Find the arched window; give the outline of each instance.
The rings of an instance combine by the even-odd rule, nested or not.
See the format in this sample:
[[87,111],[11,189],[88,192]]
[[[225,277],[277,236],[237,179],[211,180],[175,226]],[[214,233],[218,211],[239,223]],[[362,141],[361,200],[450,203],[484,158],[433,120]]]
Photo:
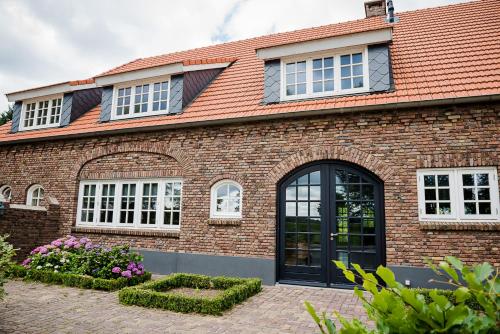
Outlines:
[[8,202],[11,200],[12,195],[12,191],[10,186],[8,185],[4,185],[0,187],[0,196],[4,198],[2,199]]
[[43,198],[44,198],[44,190],[42,186],[40,185],[34,185],[29,188],[27,196],[27,205],[37,207],[41,206]]
[[242,187],[236,182],[228,180],[224,180],[218,182],[212,186],[211,193],[211,218],[241,218],[242,214]]

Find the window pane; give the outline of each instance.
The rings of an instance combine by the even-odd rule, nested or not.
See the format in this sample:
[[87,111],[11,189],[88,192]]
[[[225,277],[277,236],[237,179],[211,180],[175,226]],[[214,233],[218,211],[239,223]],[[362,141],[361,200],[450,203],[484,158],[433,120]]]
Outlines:
[[323,71],[321,70],[316,70],[314,71],[313,72],[313,81],[318,81],[323,79]]
[[436,193],[435,189],[425,189],[425,200],[436,200]]
[[440,189],[438,190],[439,194],[439,199],[440,201],[445,200],[450,200],[450,190],[448,189]]
[[465,214],[469,215],[473,215],[476,214],[476,203],[474,202],[467,202],[463,204],[465,205],[464,206]]
[[438,175],[438,186],[443,187],[448,187],[449,185],[449,175]]
[[440,202],[439,205],[439,214],[446,215],[452,214],[451,213],[451,203],[449,202]]
[[333,69],[325,69],[324,72],[325,79],[333,79]]
[[425,175],[424,178],[424,186],[428,187],[429,186],[435,186],[435,176],[433,175]]
[[322,68],[322,59],[314,59],[313,62],[313,69],[318,69]]
[[357,77],[353,78],[353,88],[359,88],[363,87],[363,77]]
[[356,65],[354,66],[353,67],[353,76],[362,76],[363,74],[363,69],[362,65]]
[[321,82],[314,82],[313,85],[313,92],[315,93],[324,91],[323,90],[323,83]]
[[344,89],[350,89],[351,87],[351,79],[342,79],[341,84],[341,88]]
[[333,67],[333,57],[326,57],[328,58],[324,58],[324,67],[326,68],[330,67]]
[[298,73],[297,76],[297,83],[302,83],[306,82],[306,73],[304,72],[300,73]]
[[288,95],[295,95],[295,86],[293,85],[289,86],[287,86],[286,93]]
[[351,75],[351,70],[350,66],[346,66],[348,67],[341,67],[341,76],[344,77],[350,77]]
[[463,190],[464,196],[464,200],[475,200],[476,198],[475,193],[475,189],[473,188],[464,188]]
[[341,65],[346,65],[350,64],[350,55],[345,55],[341,56]]
[[354,64],[363,62],[362,61],[362,54],[360,53],[356,53],[358,54],[353,54],[352,57],[352,63]]
[[298,62],[297,65],[297,72],[304,72],[306,69],[306,62],[304,61],[300,62]]
[[436,203],[427,203],[425,204],[426,210],[426,214],[436,214],[437,212],[437,210]]
[[479,214],[491,214],[491,204],[488,202],[484,203],[483,201],[483,203],[479,203]]
[[286,65],[286,71],[287,73],[291,73],[295,72],[295,63],[289,63],[287,64]]
[[325,81],[325,86],[324,90],[327,91],[333,91],[334,89],[334,81],[332,80],[327,80],[329,81]]
[[297,94],[305,94],[306,92],[306,84],[298,84],[297,87]]
[[286,83],[289,84],[294,84],[295,82],[295,74],[287,74],[286,77]]
[[481,200],[490,200],[490,193],[489,188],[479,188],[478,191],[478,199]]
[[489,185],[489,181],[488,174],[476,174],[476,185],[479,186],[487,186]]
[[463,185],[466,186],[474,186],[474,175],[472,174],[463,174],[462,177]]

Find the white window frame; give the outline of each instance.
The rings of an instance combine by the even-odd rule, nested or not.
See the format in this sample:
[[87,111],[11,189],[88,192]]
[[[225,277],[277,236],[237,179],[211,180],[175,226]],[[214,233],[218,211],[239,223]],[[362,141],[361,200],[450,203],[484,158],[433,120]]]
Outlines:
[[[168,76],[164,76],[126,82],[115,85],[113,89],[111,120],[117,120],[151,116],[168,114],[170,109],[170,99],[171,77],[169,74]],[[153,104],[154,84],[163,82],[168,80],[167,91],[167,105],[166,110],[153,111]],[[134,113],[133,112],[135,101],[135,87],[146,85],[147,83],[150,86],[148,100],[148,112]],[[118,93],[119,89],[126,88],[131,87],[130,104],[129,103],[130,113],[127,115],[117,115]]]
[[[10,202],[10,201],[12,197],[12,187],[10,185],[6,184],[0,186],[0,194],[6,202]],[[3,193],[8,189],[9,190],[9,194],[8,198],[5,198]]]
[[[160,179],[130,179],[108,180],[86,180],[80,182],[78,200],[78,205],[76,221],[76,226],[106,228],[138,229],[147,230],[155,229],[170,230],[179,230],[182,223],[182,198],[183,180],[179,178],[162,178]],[[181,189],[179,215],[179,225],[167,225],[163,224],[165,209],[165,193],[166,183],[173,183],[176,182],[181,183]],[[143,185],[147,183],[158,183],[157,199],[156,206],[156,224],[141,224],[142,200]],[[133,214],[133,224],[121,224],[120,221],[122,188],[124,184],[136,184],[135,203]],[[113,219],[111,223],[100,223],[100,214],[102,187],[105,184],[115,184],[115,189],[113,215]],[[96,185],[96,191],[93,221],[89,222],[85,222],[81,221],[82,208],[83,202],[83,193],[85,185]]]
[[[472,168],[439,168],[421,169],[417,170],[418,201],[419,219],[423,221],[468,222],[495,221],[500,221],[500,206],[497,167],[474,167]],[[462,174],[469,174],[486,173],[489,175],[489,183],[491,207],[491,215],[465,215],[463,205],[464,201],[463,197]],[[451,211],[451,215],[425,214],[425,192],[423,176],[428,174],[435,175],[449,175]]]
[[[64,99],[64,95],[56,94],[57,95],[52,95],[41,97],[34,99],[30,99],[22,101],[21,113],[20,117],[19,126],[19,131],[33,130],[40,129],[59,127],[61,123],[63,109]],[[39,103],[48,101],[47,122],[45,125],[36,125],[36,121],[39,108]],[[24,123],[26,118],[26,114],[25,116],[27,106],[35,102],[35,111],[34,126],[25,126]],[[53,100],[61,99],[61,103],[59,117],[59,121],[56,123],[50,123],[50,119],[52,115]]]
[[[321,52],[318,52],[305,55],[285,57],[281,58],[280,99],[282,101],[289,101],[313,98],[317,98],[344,95],[364,93],[369,92],[369,76],[368,53],[368,47],[366,46],[350,48]],[[357,53],[362,53],[363,61],[363,87],[359,88],[341,89],[341,56],[355,54]],[[334,90],[332,91],[313,93],[313,59],[322,58],[326,58],[329,57],[333,57],[334,63]],[[306,94],[293,95],[287,96],[286,93],[286,64],[292,62],[306,61]]]
[[[45,197],[45,191],[43,187],[39,184],[34,184],[28,189],[27,194],[26,205],[32,207],[42,207],[44,206],[40,205],[42,201]],[[39,189],[41,189],[44,193],[42,196],[34,197],[34,192]],[[32,205],[32,203],[34,199],[36,199],[38,204],[39,205]]]
[[[210,218],[217,219],[237,219],[242,218],[243,206],[243,187],[237,182],[230,180],[221,180],[212,185],[211,190]],[[239,212],[217,212],[216,207],[217,209],[217,191],[219,187],[223,186],[227,186],[230,185],[237,187],[240,193],[240,203]]]

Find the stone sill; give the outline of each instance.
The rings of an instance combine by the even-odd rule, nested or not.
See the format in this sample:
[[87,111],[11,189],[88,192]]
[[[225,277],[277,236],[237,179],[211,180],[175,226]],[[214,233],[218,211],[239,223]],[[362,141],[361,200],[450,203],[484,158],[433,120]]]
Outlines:
[[36,211],[47,211],[47,208],[39,206],[34,206],[18,204],[10,204],[9,207],[11,209],[25,210]]
[[157,230],[135,229],[109,228],[87,227],[72,227],[71,231],[75,233],[96,234],[122,235],[131,236],[159,237],[164,238],[174,238],[178,239],[180,236],[180,231],[176,230]]
[[419,226],[421,230],[438,231],[445,231],[449,230],[456,231],[500,231],[500,222],[434,222],[428,221],[423,222],[419,222]]
[[213,226],[241,226],[241,219],[238,219],[221,218],[217,219],[209,219],[207,220],[207,224]]

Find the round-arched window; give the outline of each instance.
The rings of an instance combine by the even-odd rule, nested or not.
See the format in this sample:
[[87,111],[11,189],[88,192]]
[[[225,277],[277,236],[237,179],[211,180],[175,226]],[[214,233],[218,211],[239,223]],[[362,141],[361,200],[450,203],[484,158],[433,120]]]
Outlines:
[[42,201],[44,197],[44,190],[42,186],[37,184],[32,186],[31,186],[28,191],[26,204],[30,206],[38,207],[42,206]]
[[8,185],[4,185],[0,187],[0,193],[1,199],[8,202],[11,200],[12,194],[12,190],[10,186]]
[[211,218],[241,218],[242,214],[242,186],[235,182],[228,180],[224,180],[218,182],[211,187]]

